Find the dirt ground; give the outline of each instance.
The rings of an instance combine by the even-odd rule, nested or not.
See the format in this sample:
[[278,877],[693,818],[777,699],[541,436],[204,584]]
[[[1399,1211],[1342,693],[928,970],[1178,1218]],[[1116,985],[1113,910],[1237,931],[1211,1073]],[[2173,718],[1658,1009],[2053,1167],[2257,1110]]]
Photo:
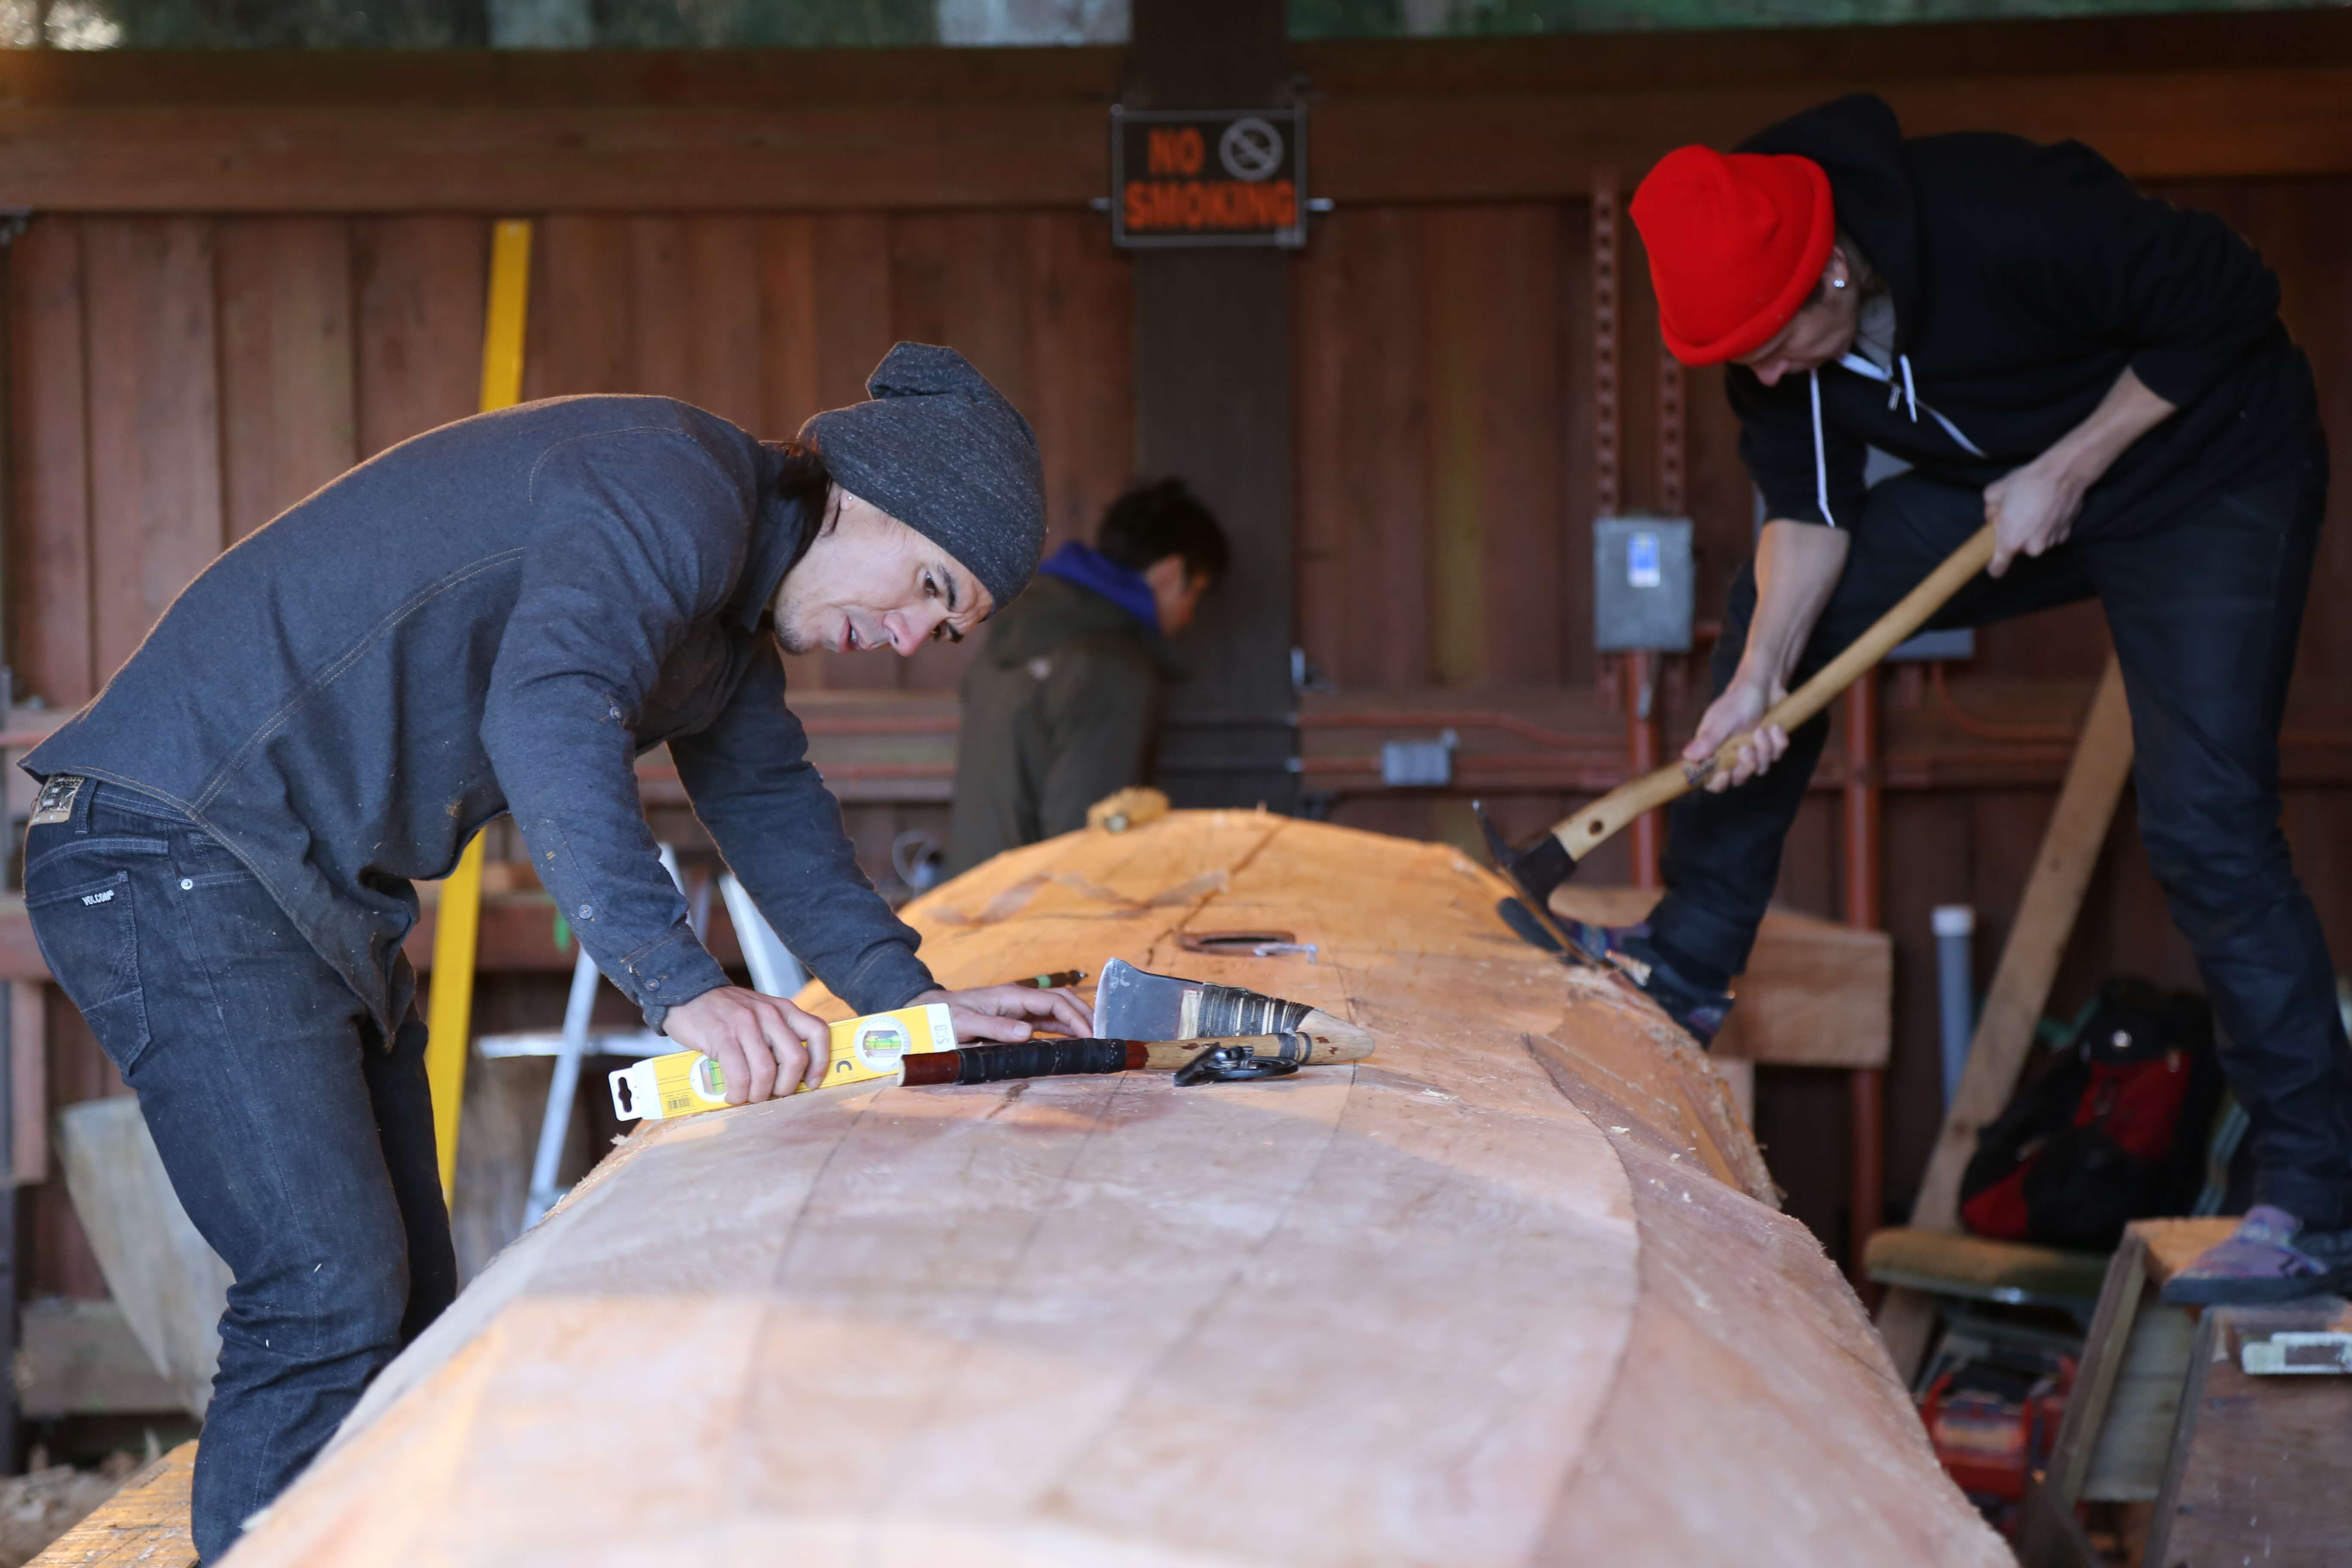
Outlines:
[[45,1466],[37,1450],[33,1457],[37,1468],[21,1476],[0,1477],[0,1568],[20,1568],[107,1500],[139,1468],[142,1461],[130,1453],[114,1452],[95,1471],[65,1465]]

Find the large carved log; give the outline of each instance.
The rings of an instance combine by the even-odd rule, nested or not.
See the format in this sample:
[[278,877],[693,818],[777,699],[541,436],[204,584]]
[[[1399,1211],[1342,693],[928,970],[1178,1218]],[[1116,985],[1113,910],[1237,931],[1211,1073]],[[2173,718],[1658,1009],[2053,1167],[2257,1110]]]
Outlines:
[[[1265,1082],[1181,1089],[1143,1073],[958,1088],[846,1088],[646,1128],[485,1273],[378,1384],[327,1454],[231,1556],[232,1568],[304,1564],[1232,1564],[1501,1563],[1999,1564],[2010,1558],[1938,1469],[1861,1308],[1811,1236],[1774,1209],[1763,1163],[1698,1050],[1631,996],[1523,948],[1491,912],[1501,885],[1453,849],[1251,813],[1182,813],[1118,836],[1089,830],[1003,857],[912,906],[929,961],[954,985],[1125,959],[1310,1002],[1373,1029],[1376,1058]],[[1317,954],[1250,958],[1185,951],[1182,937],[1229,929],[1291,931]]]

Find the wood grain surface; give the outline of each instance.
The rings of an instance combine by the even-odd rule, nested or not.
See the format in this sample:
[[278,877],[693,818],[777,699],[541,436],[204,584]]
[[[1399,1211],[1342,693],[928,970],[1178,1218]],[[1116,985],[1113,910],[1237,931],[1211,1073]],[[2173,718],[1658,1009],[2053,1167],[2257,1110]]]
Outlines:
[[[551,1218],[502,1255],[373,1389],[327,1455],[228,1560],[230,1568],[302,1563],[1477,1563],[1732,1561],[1754,1564],[2002,1563],[2007,1556],[1940,1473],[1857,1303],[1811,1238],[1769,1206],[1762,1163],[1696,1049],[1603,980],[1531,953],[1492,914],[1502,885],[1453,850],[1255,813],[1180,813],[1118,836],[1087,831],[1002,857],[909,907],[929,960],[949,984],[1126,959],[1318,1004],[1375,1032],[1374,1059],[1263,1084],[1179,1090],[1151,1073],[922,1089],[842,1089],[658,1125],[627,1142]],[[1194,927],[1294,929],[1318,954],[1255,959],[1182,953],[1177,937]]]
[[196,1568],[196,1553],[189,1531],[189,1497],[196,1445],[193,1440],[173,1448],[133,1475],[115,1496],[57,1540],[31,1563],[30,1568]]

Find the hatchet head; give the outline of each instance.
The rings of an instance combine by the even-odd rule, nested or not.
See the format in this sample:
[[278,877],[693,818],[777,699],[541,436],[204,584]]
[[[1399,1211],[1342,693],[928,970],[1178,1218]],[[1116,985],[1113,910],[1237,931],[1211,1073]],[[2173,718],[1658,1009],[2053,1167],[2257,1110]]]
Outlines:
[[1545,950],[1596,964],[1601,962],[1569,928],[1550,912],[1550,894],[1574,876],[1579,865],[1554,834],[1547,831],[1532,845],[1521,849],[1511,845],[1479,801],[1474,801],[1473,809],[1495,868],[1510,882],[1520,897],[1498,900],[1497,914],[1525,941]]

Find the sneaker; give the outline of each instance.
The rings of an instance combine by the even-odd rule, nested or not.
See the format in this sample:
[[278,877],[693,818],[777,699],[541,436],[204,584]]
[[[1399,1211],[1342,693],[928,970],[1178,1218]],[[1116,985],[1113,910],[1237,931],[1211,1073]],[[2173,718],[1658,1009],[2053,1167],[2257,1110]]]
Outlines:
[[1723,1026],[1735,999],[1731,993],[1715,991],[1688,981],[1658,954],[1650,941],[1651,930],[1647,923],[1612,928],[1580,921],[1565,921],[1566,929],[1582,951],[1601,956],[1607,966],[1654,1001],[1702,1047],[1707,1046]]
[[2251,1208],[2229,1238],[2205,1250],[2164,1283],[2160,1298],[2169,1303],[2187,1305],[2265,1304],[2326,1294],[2352,1281],[2352,1232],[2308,1232],[2297,1217],[2272,1205],[2258,1205]]

